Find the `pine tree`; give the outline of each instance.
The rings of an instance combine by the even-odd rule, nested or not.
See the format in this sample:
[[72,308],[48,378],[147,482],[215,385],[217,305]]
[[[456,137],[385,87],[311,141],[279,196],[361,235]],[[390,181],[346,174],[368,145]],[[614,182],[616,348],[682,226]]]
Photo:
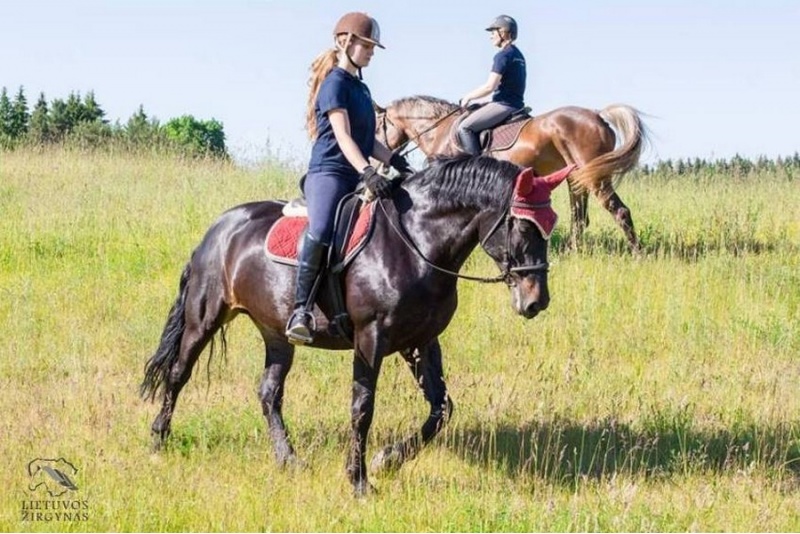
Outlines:
[[27,101],[24,95],[24,88],[20,87],[12,105],[10,125],[11,134],[12,138],[16,141],[22,140],[27,132],[29,123],[30,115],[28,110]]
[[96,121],[107,123],[104,119],[105,113],[97,102],[93,91],[89,91],[84,98],[81,113],[81,121],[95,122]]
[[12,126],[12,107],[10,99],[8,97],[7,90],[4,86],[0,91],[0,148],[8,148],[13,145]]
[[38,99],[30,117],[28,133],[28,139],[35,144],[42,145],[53,141],[53,135],[47,102],[44,93],[40,93],[39,99]]
[[69,126],[68,131],[71,131],[78,123],[86,119],[87,114],[79,92],[71,92],[67,98],[65,111]]
[[162,136],[158,120],[154,118],[149,118],[145,112],[141,104],[136,112],[131,116],[123,129],[123,135],[132,148],[144,148],[159,144]]
[[62,141],[74,125],[68,111],[67,103],[60,99],[54,99],[51,105],[49,117],[51,118],[49,122],[52,141]]

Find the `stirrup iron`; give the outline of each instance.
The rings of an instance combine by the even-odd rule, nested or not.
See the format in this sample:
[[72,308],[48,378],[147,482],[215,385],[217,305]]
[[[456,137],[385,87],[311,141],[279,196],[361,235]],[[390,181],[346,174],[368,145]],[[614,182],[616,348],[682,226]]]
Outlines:
[[285,335],[290,343],[296,345],[306,345],[313,342],[313,333],[317,330],[315,317],[309,310],[301,309],[293,312],[286,330]]

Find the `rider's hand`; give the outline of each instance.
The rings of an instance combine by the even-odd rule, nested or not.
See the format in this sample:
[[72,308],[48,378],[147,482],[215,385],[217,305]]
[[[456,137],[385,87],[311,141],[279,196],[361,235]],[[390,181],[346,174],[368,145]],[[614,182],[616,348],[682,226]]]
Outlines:
[[394,152],[389,161],[389,165],[393,168],[398,171],[401,176],[409,175],[414,173],[414,169],[410,165],[406,158],[398,152]]
[[366,187],[375,197],[382,198],[387,198],[391,196],[392,192],[392,185],[389,179],[377,172],[374,167],[368,165],[361,174],[361,178],[364,182]]

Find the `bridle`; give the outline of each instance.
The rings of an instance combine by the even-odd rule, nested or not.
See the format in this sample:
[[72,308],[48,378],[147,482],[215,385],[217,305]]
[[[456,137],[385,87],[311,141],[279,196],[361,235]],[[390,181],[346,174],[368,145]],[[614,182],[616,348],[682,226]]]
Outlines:
[[529,209],[543,208],[550,206],[550,201],[537,204],[521,202],[514,202],[509,204],[493,224],[489,231],[479,243],[486,251],[486,244],[502,225],[506,226],[506,244],[503,254],[501,274],[494,277],[480,277],[463,274],[437,266],[426,257],[403,228],[402,224],[396,225],[388,213],[384,204],[380,199],[376,199],[390,226],[400,238],[404,245],[412,251],[429,266],[438,271],[462,279],[484,283],[491,283],[504,282],[509,286],[513,285],[513,274],[523,272],[542,272],[547,273],[549,269],[549,262],[544,262],[520,266],[516,265],[512,266],[513,259],[509,253],[511,246],[511,230],[515,216],[511,214],[511,206]]
[[[404,142],[397,146],[394,150],[399,152],[410,143],[415,143],[415,146],[404,152],[400,155],[405,156],[419,148],[417,140],[427,133],[433,130],[441,124],[446,119],[463,109],[460,107],[456,107],[437,119],[429,126],[413,136],[409,136]],[[380,107],[381,111],[377,114],[382,116],[382,124],[381,129],[383,133],[383,142],[388,147],[388,124],[391,124],[393,128],[400,131],[404,131],[388,118],[388,110]],[[428,120],[436,118],[432,116],[426,116],[424,117],[415,117],[413,118]]]

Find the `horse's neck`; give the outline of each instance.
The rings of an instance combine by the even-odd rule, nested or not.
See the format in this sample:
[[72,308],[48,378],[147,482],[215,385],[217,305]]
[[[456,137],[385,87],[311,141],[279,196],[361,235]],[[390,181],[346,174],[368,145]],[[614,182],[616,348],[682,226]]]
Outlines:
[[420,252],[430,261],[442,267],[458,270],[466,259],[479,243],[479,228],[481,219],[486,214],[478,209],[444,209],[430,198],[430,193],[418,193],[410,195],[413,208],[400,215],[401,224]]
[[456,119],[459,114],[454,114],[450,116],[441,113],[437,116],[432,116],[435,111],[432,110],[418,112],[419,118],[412,116],[407,119],[407,123],[406,134],[411,141],[415,142],[422,152],[429,157],[451,153],[447,150],[450,144],[450,132]]

